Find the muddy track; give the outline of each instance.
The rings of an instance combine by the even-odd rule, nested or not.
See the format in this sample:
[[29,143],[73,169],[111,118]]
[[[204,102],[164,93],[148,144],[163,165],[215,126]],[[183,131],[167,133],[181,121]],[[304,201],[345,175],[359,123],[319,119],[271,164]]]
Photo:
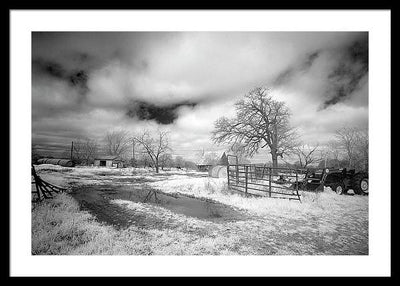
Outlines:
[[159,229],[170,228],[176,228],[179,222],[164,219],[158,216],[154,213],[144,214],[112,202],[112,200],[121,200],[144,204],[149,207],[161,207],[178,214],[203,220],[219,223],[242,220],[247,219],[247,215],[229,206],[206,199],[201,199],[188,196],[181,194],[167,194],[151,188],[144,184],[125,186],[123,185],[96,185],[74,186],[69,194],[77,200],[82,210],[88,211],[95,216],[98,221],[104,223],[111,225],[118,229],[126,228],[132,225],[145,228],[155,228]]

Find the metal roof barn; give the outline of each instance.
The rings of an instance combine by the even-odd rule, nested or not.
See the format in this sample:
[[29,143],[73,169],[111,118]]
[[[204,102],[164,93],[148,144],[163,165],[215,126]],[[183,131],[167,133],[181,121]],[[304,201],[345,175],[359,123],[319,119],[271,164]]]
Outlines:
[[62,159],[46,158],[42,158],[37,160],[37,164],[48,164],[59,165],[65,167],[74,167],[75,165],[75,164],[72,160],[66,159]]

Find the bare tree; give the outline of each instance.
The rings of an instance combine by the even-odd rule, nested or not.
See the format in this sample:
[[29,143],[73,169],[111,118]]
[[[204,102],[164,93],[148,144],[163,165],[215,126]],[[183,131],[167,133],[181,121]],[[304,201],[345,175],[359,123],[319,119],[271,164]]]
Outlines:
[[178,167],[184,167],[185,160],[184,159],[182,156],[176,156],[174,162],[177,168]]
[[184,160],[183,164],[186,169],[197,170],[197,166],[196,163],[189,160]]
[[130,143],[131,143],[129,134],[127,131],[123,130],[113,130],[115,131],[108,132],[105,137],[105,143],[106,153],[109,155],[122,156],[130,147]]
[[339,161],[340,158],[342,153],[339,142],[336,140],[332,140],[327,143],[327,147],[329,148],[329,153],[330,157],[331,157],[335,160]]
[[357,164],[360,159],[360,153],[362,157],[366,157],[367,162],[368,160],[368,137],[367,132],[354,127],[343,127],[335,131],[335,137],[337,141],[339,148],[345,152],[348,162],[348,168],[355,168]]
[[369,152],[369,143],[368,130],[362,129],[360,129],[356,134],[356,166],[361,169],[368,170]]
[[251,91],[235,104],[236,110],[236,117],[232,119],[224,117],[218,119],[215,123],[215,128],[212,134],[212,138],[215,143],[242,143],[245,147],[246,153],[250,156],[254,155],[261,148],[268,147],[270,153],[272,158],[273,167],[278,167],[278,157],[282,158],[297,145],[297,135],[294,129],[289,124],[290,113],[288,107],[282,102],[274,100],[270,95],[271,90],[266,88],[258,87]]
[[163,169],[164,171],[164,167],[172,166],[171,165],[173,161],[172,159],[172,155],[169,153],[163,153],[165,154],[161,154],[159,160],[162,171]]
[[206,152],[203,150],[197,154],[198,162],[201,162],[202,164],[209,165],[213,165],[217,164],[218,160],[220,159],[217,153],[215,152]]
[[[98,144],[96,140],[84,137],[80,137],[82,138],[75,139],[73,142],[72,155],[72,160],[73,160],[78,164],[82,164],[87,165],[94,160],[96,155],[98,151]],[[63,157],[68,158],[70,157],[71,151],[69,146],[68,149],[63,152]]]
[[292,152],[297,157],[299,165],[302,168],[306,168],[310,165],[315,163],[319,163],[322,159],[322,156],[319,156],[317,150],[318,152],[319,145],[314,146],[304,145],[300,145],[302,146],[295,147]]
[[98,150],[98,145],[96,141],[92,139],[85,139],[84,141],[76,142],[79,144],[75,144],[73,148],[78,147],[80,150],[80,156],[83,163],[87,165],[88,164],[92,161],[94,160]]
[[348,164],[350,168],[353,166],[353,163],[356,150],[355,151],[356,145],[356,135],[357,129],[350,127],[343,127],[335,131],[335,136],[340,147],[342,149],[345,151],[348,160]]
[[325,155],[327,162],[327,167],[331,167],[340,168],[343,163],[342,159],[344,155],[343,153],[343,149],[341,148],[341,144],[335,139],[336,140],[331,140],[327,143],[326,148],[327,146],[326,155]]
[[168,140],[168,132],[158,131],[156,136],[152,137],[146,129],[144,132],[135,138],[138,143],[143,147],[145,151],[148,155],[153,163],[156,169],[156,173],[159,173],[160,157],[165,154],[170,150]]
[[151,160],[146,152],[141,152],[137,154],[135,161],[135,166],[147,167],[151,167]]
[[215,152],[207,152],[204,156],[204,164],[210,165],[214,165],[218,163],[219,159],[220,159],[217,153]]

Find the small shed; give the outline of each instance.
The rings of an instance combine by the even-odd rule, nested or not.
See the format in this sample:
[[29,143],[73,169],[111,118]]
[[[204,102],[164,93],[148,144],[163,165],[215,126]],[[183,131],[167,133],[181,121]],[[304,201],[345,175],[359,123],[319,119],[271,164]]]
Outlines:
[[118,156],[110,156],[104,155],[106,156],[100,156],[95,158],[94,161],[94,166],[105,167],[113,167],[122,168],[124,165],[122,158]]
[[213,166],[209,164],[197,164],[197,167],[198,171],[205,172],[209,171],[209,169]]

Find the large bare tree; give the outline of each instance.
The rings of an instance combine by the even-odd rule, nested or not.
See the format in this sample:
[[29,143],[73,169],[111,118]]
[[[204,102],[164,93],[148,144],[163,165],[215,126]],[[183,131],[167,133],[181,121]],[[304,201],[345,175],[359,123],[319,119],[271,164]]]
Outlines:
[[236,117],[231,119],[224,117],[219,118],[215,123],[215,128],[212,134],[212,138],[215,143],[230,143],[228,144],[240,143],[244,145],[247,154],[250,156],[254,155],[259,149],[267,147],[272,159],[273,167],[278,167],[278,157],[282,158],[296,146],[298,145],[296,131],[289,125],[290,111],[284,102],[274,100],[271,95],[271,90],[267,88],[257,87],[251,91],[235,104],[236,110]]
[[128,132],[124,130],[114,130],[107,133],[105,137],[105,143],[106,153],[109,155],[121,156],[130,148],[131,144],[131,142],[130,137]]
[[160,161],[161,157],[165,154],[170,150],[168,139],[168,132],[158,130],[155,136],[150,135],[149,131],[145,130],[140,135],[135,137],[135,140],[143,147],[145,151],[148,155],[153,163],[156,169],[156,173],[159,173]]

